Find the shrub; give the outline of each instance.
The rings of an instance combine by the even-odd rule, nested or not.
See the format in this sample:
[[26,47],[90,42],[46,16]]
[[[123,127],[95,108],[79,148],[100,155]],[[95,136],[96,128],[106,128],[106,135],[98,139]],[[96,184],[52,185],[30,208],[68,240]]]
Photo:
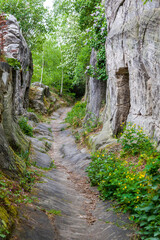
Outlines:
[[27,123],[27,119],[23,117],[21,117],[18,122],[21,129],[23,133],[31,137],[33,136],[33,128]]
[[136,125],[128,124],[127,127],[124,127],[124,132],[118,142],[120,142],[123,148],[123,150],[124,154],[128,154],[135,155],[142,153],[140,154],[147,152],[147,154],[150,154],[154,152],[152,151],[155,151],[154,145],[153,143],[143,131],[143,128],[141,127],[136,128]]
[[139,127],[137,130],[135,125],[126,128],[119,142],[121,142],[122,146],[121,154],[117,153],[108,153],[105,151],[98,151],[92,154],[92,160],[87,170],[92,185],[97,185],[102,199],[113,199],[120,203],[121,207],[124,211],[128,211],[132,214],[130,218],[136,222],[139,226],[139,234],[141,235],[141,239],[150,240],[156,240],[160,239],[160,177],[159,173],[160,169],[160,154],[154,147],[152,142]]

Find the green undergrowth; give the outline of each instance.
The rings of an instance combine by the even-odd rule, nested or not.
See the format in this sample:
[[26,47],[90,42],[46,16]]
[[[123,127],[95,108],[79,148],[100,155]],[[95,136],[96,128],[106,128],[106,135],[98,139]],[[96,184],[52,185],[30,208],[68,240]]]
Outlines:
[[28,123],[26,118],[25,117],[21,117],[18,122],[21,129],[23,133],[27,135],[28,136],[33,137],[33,129]]
[[[73,132],[75,139],[77,143],[81,143],[89,145],[88,140],[90,134],[97,131],[101,128],[102,124],[103,123],[98,122],[96,118],[92,113],[90,113],[90,117],[89,119],[84,121],[84,120],[86,113],[86,103],[84,102],[77,102],[72,109],[67,115],[65,122],[69,123],[72,128],[73,128]],[[78,131],[77,129],[78,127]]]
[[9,178],[6,174],[1,171],[0,172],[0,239],[6,239],[6,238],[10,233],[14,225],[15,219],[16,219],[18,214],[17,211],[18,207],[22,204],[32,203],[35,199],[36,198],[30,196],[30,192],[35,181],[38,177],[38,173],[30,168],[31,165],[29,161],[29,152],[25,152],[25,153],[18,154],[21,159],[25,162],[27,167],[23,173],[24,174],[20,176],[16,179]]
[[138,233],[142,240],[156,240],[160,239],[160,154],[156,149],[151,139],[143,132],[142,128],[129,124],[121,135],[121,137],[118,141],[121,146],[121,152],[106,151],[104,150],[96,152],[92,154],[92,160],[87,170],[90,180],[92,185],[97,186],[103,200],[109,199],[116,200],[122,210],[125,212],[129,211],[131,215],[130,220],[134,221],[139,227],[139,231]]
[[84,116],[85,118],[86,110],[86,102],[77,102],[72,109],[67,115],[66,120],[65,118],[65,122],[69,123],[73,128],[82,127]]

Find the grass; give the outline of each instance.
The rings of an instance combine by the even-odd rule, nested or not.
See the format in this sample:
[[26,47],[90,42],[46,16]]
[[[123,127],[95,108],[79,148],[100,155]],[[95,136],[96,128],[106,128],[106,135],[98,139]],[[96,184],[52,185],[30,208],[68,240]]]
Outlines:
[[28,136],[33,137],[33,129],[28,123],[26,118],[25,117],[21,117],[18,122],[21,129],[23,133],[27,135]]

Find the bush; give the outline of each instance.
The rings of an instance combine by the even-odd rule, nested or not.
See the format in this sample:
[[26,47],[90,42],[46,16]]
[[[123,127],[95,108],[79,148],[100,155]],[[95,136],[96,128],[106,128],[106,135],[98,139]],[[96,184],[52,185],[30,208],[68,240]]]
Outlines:
[[118,142],[120,142],[123,148],[123,150],[124,154],[128,154],[135,155],[142,153],[140,154],[147,152],[147,154],[150,154],[155,151],[154,145],[153,143],[143,131],[143,128],[141,127],[136,128],[136,125],[128,124],[127,127],[124,127],[124,132]]
[[23,117],[22,116],[18,122],[21,129],[23,133],[31,137],[33,136],[33,128],[27,123],[27,119]]
[[82,125],[82,121],[85,116],[86,112],[86,103],[84,102],[77,102],[72,109],[71,112],[68,113],[66,119],[64,120],[75,128],[83,126]]
[[139,226],[139,234],[141,235],[141,239],[150,240],[156,240],[160,239],[160,177],[159,173],[160,169],[160,154],[154,147],[152,142],[144,133],[140,128],[136,129],[136,126],[130,126],[124,131],[120,140],[122,147],[121,154],[117,153],[108,153],[105,151],[98,151],[92,154],[92,161],[87,170],[92,185],[98,185],[98,190],[100,191],[102,199],[113,199],[121,204],[121,208],[125,211],[130,211],[131,215],[130,219],[134,220]]

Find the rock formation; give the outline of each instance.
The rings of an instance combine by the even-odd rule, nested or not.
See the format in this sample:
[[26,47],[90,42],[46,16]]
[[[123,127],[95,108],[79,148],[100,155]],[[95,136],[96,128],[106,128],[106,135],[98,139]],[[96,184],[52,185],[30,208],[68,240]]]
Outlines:
[[25,166],[25,164],[14,154],[13,150],[18,151],[28,151],[29,143],[25,137],[22,133],[17,123],[17,115],[22,114],[26,111],[25,109],[29,103],[29,90],[30,82],[32,74],[32,60],[31,53],[28,47],[26,42],[21,33],[17,20],[13,16],[4,14],[0,16],[0,134],[0,168],[4,171],[9,171],[13,173],[22,172]]
[[[88,97],[87,102],[88,100],[87,109],[87,114],[85,118],[85,122],[86,121],[89,119],[90,119],[94,122],[98,119],[100,111],[103,101],[105,102],[106,94],[106,81],[101,81],[97,79],[95,78],[97,77],[91,77],[89,78],[88,89],[88,94],[87,92]],[[96,57],[97,54],[95,50],[93,48],[92,51],[90,61],[90,65],[94,66],[95,68],[97,60]]]
[[[4,14],[0,16],[0,44],[1,54],[5,61],[9,63],[12,62],[12,64],[11,64],[14,69],[12,73],[13,77],[13,82],[14,82],[13,86],[14,90],[14,104],[16,114],[20,115],[24,113],[26,108],[29,106],[29,89],[32,75],[33,71],[33,66],[31,53],[25,40],[22,34],[18,23],[15,17],[11,15],[6,15]],[[17,62],[12,61],[9,61],[14,59],[17,60],[20,64],[17,68]]]
[[109,77],[108,79],[106,93],[106,116],[103,129],[101,133],[94,137],[93,141],[96,146],[100,146],[112,141],[110,136],[118,134],[122,130],[121,127],[122,122],[131,122],[144,128],[144,130],[152,136],[160,144],[160,99],[159,95],[160,89],[160,10],[160,1],[158,0],[149,1],[144,5],[141,0],[106,0],[105,3],[108,31],[108,35],[106,43],[107,68]]

